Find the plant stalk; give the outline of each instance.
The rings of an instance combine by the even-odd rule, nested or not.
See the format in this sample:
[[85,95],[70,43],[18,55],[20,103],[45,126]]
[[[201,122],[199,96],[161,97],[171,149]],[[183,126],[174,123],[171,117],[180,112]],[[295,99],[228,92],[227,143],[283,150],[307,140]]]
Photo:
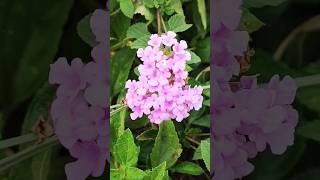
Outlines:
[[30,134],[22,135],[23,136],[14,137],[9,139],[1,140],[0,143],[0,150],[5,149],[9,147],[10,147],[14,146],[19,145],[30,142],[37,140],[38,138],[35,134],[31,133]]

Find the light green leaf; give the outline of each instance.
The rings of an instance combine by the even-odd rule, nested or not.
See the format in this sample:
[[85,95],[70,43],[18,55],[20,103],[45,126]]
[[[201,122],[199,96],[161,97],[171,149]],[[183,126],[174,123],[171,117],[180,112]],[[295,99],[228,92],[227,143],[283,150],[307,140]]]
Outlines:
[[181,144],[179,143],[179,139],[173,123],[170,119],[160,124],[159,131],[155,141],[155,143],[150,156],[151,158],[151,163],[152,167],[158,166],[160,164],[164,162],[166,162],[167,166],[167,168],[171,167],[177,160],[180,156],[182,151]]
[[261,27],[265,25],[265,24],[254,15],[247,9],[243,9],[242,16],[240,24],[240,30],[249,32],[250,33],[254,32],[260,29]]
[[136,52],[127,48],[123,48],[116,52],[116,54],[111,58],[110,67],[110,80],[111,84],[110,89],[110,93],[111,97],[112,97],[120,92],[125,87],[125,83],[128,78],[128,77],[135,55]]
[[123,171],[124,170],[114,169],[110,169],[110,180],[122,180],[124,179],[124,175],[125,175]]
[[150,8],[156,7],[155,6],[154,0],[143,0],[143,4],[147,7]]
[[197,0],[198,11],[200,15],[202,24],[205,30],[207,27],[207,20],[206,7],[205,0]]
[[133,25],[129,27],[129,28],[127,32],[127,37],[129,38],[133,38],[138,39],[143,36],[150,35],[149,30],[148,32],[147,25],[144,23],[137,23]]
[[133,18],[134,12],[134,6],[132,0],[119,0],[120,6],[120,8],[124,15],[130,18]]
[[148,172],[147,176],[145,176],[143,180],[166,180],[167,176],[166,166],[166,162],[164,162],[162,163],[156,167],[151,169],[153,170],[149,172]]
[[146,47],[150,38],[150,35],[147,35],[143,36],[136,40],[131,44],[131,49],[135,49],[144,48]]
[[201,148],[200,146],[195,150],[192,160],[198,160],[202,159]]
[[191,55],[191,60],[187,61],[187,64],[196,64],[200,62],[201,62],[201,60],[199,56],[193,52],[191,51],[189,51]]
[[77,32],[81,39],[92,47],[93,47],[97,44],[95,40],[95,36],[91,30],[90,25],[90,19],[92,15],[92,13],[86,16],[78,23],[77,28]]
[[202,159],[203,159],[208,170],[209,172],[210,170],[210,139],[206,140],[202,140],[200,146]]
[[139,169],[135,167],[129,167],[124,171],[126,171],[125,174],[126,175],[125,178],[127,180],[141,180],[148,174],[146,173],[140,169]]
[[140,149],[139,147],[135,145],[133,136],[130,130],[131,129],[127,129],[119,138],[116,143],[112,152],[114,156],[116,161],[122,165],[127,167],[131,166],[135,166],[138,160]]
[[135,7],[135,14],[140,14],[144,16],[146,20],[151,21],[154,19],[154,16],[152,12],[147,8],[143,5],[139,5]]
[[181,0],[169,0],[171,1],[167,1],[166,6],[165,5],[164,10],[167,15],[172,15],[175,11],[178,15],[179,14],[184,16],[184,14],[182,6]]
[[204,172],[202,168],[198,165],[194,163],[190,162],[183,162],[179,164],[178,164],[172,168],[172,171],[175,172],[185,174],[189,174],[197,176],[202,174]]
[[178,32],[182,32],[187,30],[188,29],[193,25],[191,24],[186,24],[185,19],[186,18],[182,15],[178,14],[171,16],[168,22],[170,32],[171,31]]

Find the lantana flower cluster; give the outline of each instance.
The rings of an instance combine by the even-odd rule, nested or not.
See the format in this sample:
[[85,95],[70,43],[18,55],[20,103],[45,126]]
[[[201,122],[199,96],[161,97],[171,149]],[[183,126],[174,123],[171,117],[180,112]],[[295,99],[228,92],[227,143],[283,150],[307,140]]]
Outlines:
[[189,111],[193,109],[198,110],[202,107],[202,103],[203,99],[202,95],[202,87],[199,86],[191,87],[187,83],[188,73],[186,70],[186,62],[191,60],[191,54],[187,50],[187,44],[185,40],[178,41],[174,32],[170,31],[165,34],[160,35],[156,34],[151,35],[147,48],[138,48],[137,55],[143,63],[138,67],[139,75],[138,81],[134,80],[128,80],[125,87],[128,89],[126,96],[126,102],[128,106],[132,111],[130,115],[132,120],[139,118],[146,114],[150,120],[150,122],[158,124],[166,120],[173,119],[180,122],[185,118],[189,116]]
[[235,81],[232,77],[240,75],[240,64],[237,58],[243,55],[247,48],[249,37],[247,32],[239,31],[238,26],[240,21],[241,13],[240,7],[242,2],[241,0],[215,0],[213,11],[213,32],[212,32],[214,51],[213,52],[213,66],[211,79],[213,82],[212,90],[213,94],[212,115],[212,119],[211,129],[212,139],[211,146],[212,150],[211,161],[214,162],[211,170],[214,180],[229,180],[240,179],[249,174],[254,170],[254,166],[248,161],[257,156],[258,152],[262,152],[269,146],[273,154],[281,154],[285,152],[288,146],[293,144],[294,140],[294,132],[298,119],[298,113],[291,105],[294,100],[297,88],[295,82],[291,77],[287,76],[282,79],[277,75],[273,76],[268,84],[261,85],[257,85],[257,76],[240,76],[240,81]]
[[92,31],[96,36],[97,45],[92,49],[92,56],[94,60],[84,65],[81,59],[77,58],[73,59],[70,66],[66,58],[60,58],[50,67],[49,82],[52,84],[58,85],[56,98],[52,104],[51,113],[55,133],[62,145],[68,149],[70,153],[77,161],[66,164],[65,168],[66,174],[68,180],[83,180],[91,175],[95,177],[101,176],[104,171],[108,154],[108,128],[109,124],[107,120],[108,111],[107,104],[107,64],[106,60],[107,54],[105,53],[107,37],[107,12],[103,10],[96,10],[93,14],[90,21]]

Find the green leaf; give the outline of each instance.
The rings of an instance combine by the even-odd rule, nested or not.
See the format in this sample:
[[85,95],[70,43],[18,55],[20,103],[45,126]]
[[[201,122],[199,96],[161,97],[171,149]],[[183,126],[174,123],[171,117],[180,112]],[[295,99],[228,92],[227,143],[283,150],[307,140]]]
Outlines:
[[127,32],[127,37],[130,38],[138,39],[143,36],[150,35],[149,30],[148,32],[147,25],[144,23],[137,23],[129,27],[128,31]]
[[140,149],[139,147],[135,145],[133,136],[130,130],[131,129],[127,129],[119,138],[116,143],[112,152],[114,156],[116,161],[122,165],[127,167],[134,166],[135,166],[138,160]]
[[206,62],[210,62],[211,48],[211,41],[210,37],[208,37],[204,39],[198,41],[196,45],[196,49],[195,51],[199,57],[200,57],[202,61]]
[[135,14],[140,14],[144,16],[146,20],[151,21],[154,19],[154,16],[152,12],[147,8],[143,5],[137,5],[135,8]]
[[203,116],[196,120],[195,120],[191,122],[193,123],[191,124],[200,126],[210,128],[211,125],[210,124],[211,122],[210,115],[206,115],[204,116]]
[[150,38],[150,35],[147,35],[143,36],[136,40],[131,44],[131,48],[134,49],[145,48],[147,45]]
[[167,2],[164,8],[164,12],[168,15],[172,15],[175,11],[178,15],[179,14],[184,16],[184,14],[182,6],[181,0],[171,0],[167,1]]
[[320,142],[320,120],[313,120],[315,121],[307,122],[302,126],[297,128],[297,134],[309,139],[312,139],[316,141]]
[[203,105],[204,105],[208,107],[210,107],[210,99],[207,99],[203,101]]
[[186,18],[182,15],[178,14],[171,16],[168,22],[170,32],[171,31],[178,32],[182,32],[187,30],[188,29],[193,25],[189,24],[186,24],[185,19]]
[[202,168],[198,165],[194,163],[190,162],[183,162],[179,164],[178,164],[172,168],[173,172],[175,172],[185,174],[189,174],[197,176],[202,174],[204,172]]
[[32,160],[31,167],[33,176],[33,180],[44,180],[49,178],[49,172],[51,168],[51,163],[52,153],[52,149],[50,149],[45,151],[39,155],[35,156]]
[[166,166],[166,162],[161,163],[158,167],[152,168],[152,171],[148,172],[147,176],[145,176],[143,180],[166,180],[167,176]]
[[111,97],[112,97],[120,92],[125,87],[125,83],[128,78],[129,73],[134,59],[135,57],[135,51],[127,48],[123,48],[116,52],[116,54],[111,58],[110,67],[110,79],[111,85],[110,89],[111,91],[110,93]]
[[201,154],[202,158],[204,161],[208,171],[210,171],[210,139],[206,140],[202,140],[200,146]]
[[[110,146],[112,150],[113,148],[116,143],[118,139],[123,133],[125,129],[125,120],[128,114],[128,109],[126,108],[122,108],[121,110],[112,116],[110,118]],[[117,104],[121,103],[121,102],[125,96],[126,92],[126,90],[122,90],[118,97],[117,102]]]
[[153,140],[151,141],[155,140],[155,139],[157,135],[158,130],[156,129],[149,129],[145,131],[141,133],[141,134],[136,137],[138,141],[139,140],[142,141],[149,140]]
[[120,8],[124,15],[132,19],[134,14],[134,6],[132,0],[119,0],[120,6]]
[[110,169],[110,180],[123,180],[125,175],[123,171],[124,170],[116,169]]
[[159,131],[155,141],[155,143],[150,156],[151,157],[151,161],[152,167],[158,166],[160,164],[164,162],[166,162],[167,166],[167,168],[171,167],[177,160],[179,158],[182,151],[181,144],[180,145],[179,140],[176,130],[175,132],[175,127],[172,121],[168,120],[160,124]]
[[199,56],[193,52],[191,51],[188,52],[191,54],[191,60],[187,61],[187,64],[196,64],[200,62],[201,62],[201,60]]
[[119,42],[126,37],[126,33],[129,27],[130,27],[130,23],[131,19],[130,19],[121,13],[117,13],[116,15],[112,16],[112,18],[110,18],[110,33],[116,37]]
[[147,7],[150,8],[156,7],[155,6],[154,0],[143,0],[143,4]]
[[78,35],[79,35],[81,39],[92,47],[93,47],[97,44],[95,38],[95,36],[92,31],[90,27],[90,19],[92,15],[92,13],[86,16],[78,23],[77,28]]
[[126,171],[125,174],[126,175],[125,178],[127,180],[141,180],[148,174],[146,173],[140,169],[139,169],[135,167],[129,167],[124,171]]
[[240,30],[249,32],[250,33],[254,32],[258,30],[265,25],[265,24],[254,15],[247,9],[243,9],[242,14],[241,22],[240,23]]
[[54,97],[55,91],[53,87],[47,83],[45,83],[38,91],[35,96],[28,108],[27,113],[24,119],[22,127],[22,132],[20,133],[25,134],[30,133],[33,127],[36,123],[36,122],[40,120],[40,117],[44,118],[46,121],[49,116],[49,114],[50,106],[52,102]]
[[296,99],[302,104],[309,108],[310,109],[315,111],[319,113],[320,111],[320,105],[319,107],[320,99],[319,91],[320,89],[320,85],[314,85],[316,86],[311,86],[307,87],[299,88],[299,91],[297,91]]
[[206,7],[205,0],[197,0],[197,3],[198,11],[200,15],[202,24],[205,30],[207,27],[207,20]]
[[5,104],[0,105],[8,109],[14,108],[19,104],[32,96],[47,78],[49,64],[53,61],[57,54],[66,21],[68,20],[69,13],[73,4],[73,0],[63,0],[51,1],[47,0],[21,1],[2,0],[0,4],[0,19],[2,31],[0,35],[1,43],[3,48],[0,49],[0,55],[1,63],[0,70],[1,74],[0,79],[0,83],[5,86],[0,86],[0,102]]
[[264,0],[244,0],[243,2],[243,6],[247,8],[259,8],[265,6],[277,6],[283,3],[288,0],[266,0],[268,1]]
[[200,146],[195,150],[192,160],[198,160],[202,159],[201,148]]

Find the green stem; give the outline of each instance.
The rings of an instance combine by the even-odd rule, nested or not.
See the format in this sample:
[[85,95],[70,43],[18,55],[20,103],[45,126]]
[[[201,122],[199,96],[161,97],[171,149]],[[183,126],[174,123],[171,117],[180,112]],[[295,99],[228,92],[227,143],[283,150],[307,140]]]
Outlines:
[[24,135],[16,137],[15,137],[8,139],[0,141],[0,150],[3,149],[14,146],[26,143],[37,140],[38,138],[35,134],[31,133],[29,134]]
[[202,88],[203,90],[210,89],[210,85],[205,85],[207,86],[202,86]]
[[114,104],[116,105],[111,105],[110,108],[111,109],[117,108],[123,106],[122,104]]
[[122,109],[128,107],[126,106],[121,106],[121,107],[110,112],[110,115],[111,117],[122,110]]
[[167,32],[167,28],[164,21],[163,17],[161,15],[161,20],[164,31]]
[[161,17],[160,8],[158,8],[156,14],[157,17],[157,21],[158,35],[162,34],[161,33],[161,24],[160,20],[161,22]]
[[42,143],[31,146],[13,155],[8,157],[1,160],[0,161],[0,172],[4,171],[21,162],[30,158],[35,155],[36,155],[41,152],[42,152],[50,147],[60,144],[56,136],[54,136],[49,138]]
[[111,13],[110,12],[110,17],[118,13],[119,11],[120,13],[120,8],[118,8],[118,9],[114,11]]
[[320,74],[315,74],[317,75],[312,75],[308,76],[295,78],[296,83],[299,88],[302,87],[316,85],[320,85]]

